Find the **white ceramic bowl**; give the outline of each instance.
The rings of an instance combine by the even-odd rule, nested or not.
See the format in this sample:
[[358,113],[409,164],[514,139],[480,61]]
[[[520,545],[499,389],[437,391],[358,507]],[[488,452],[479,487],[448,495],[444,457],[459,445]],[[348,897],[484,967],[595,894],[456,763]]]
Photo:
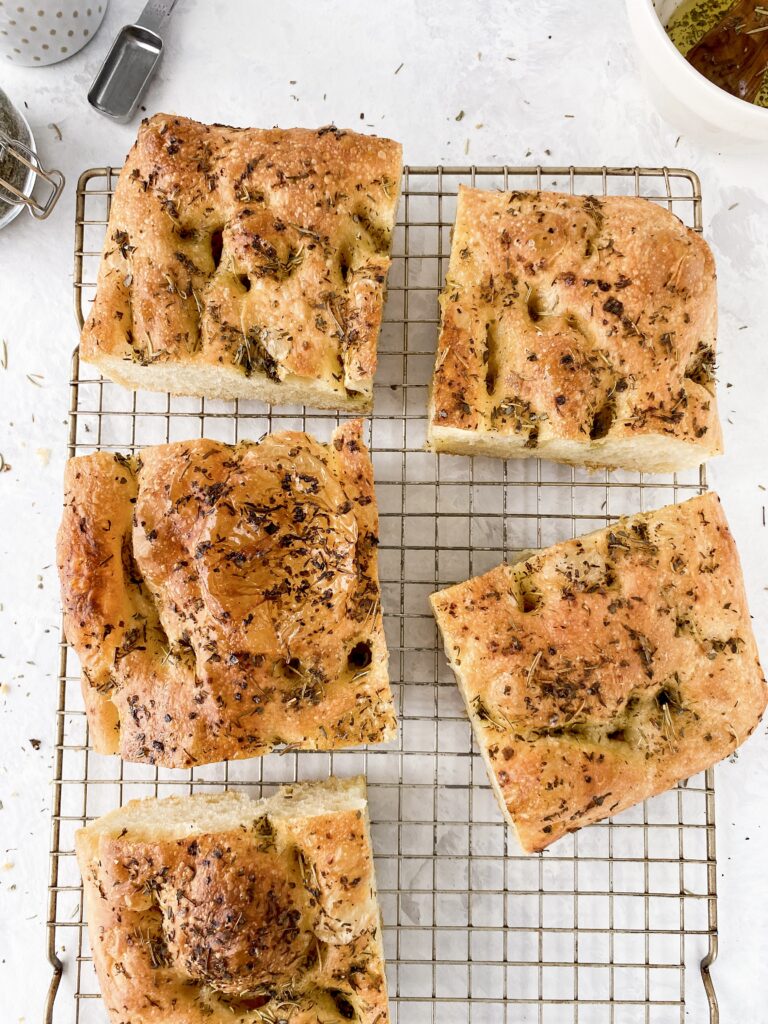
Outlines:
[[712,83],[689,64],[667,36],[664,26],[681,0],[626,0],[627,12],[640,59],[641,69],[654,102],[661,114],[682,132],[718,148],[754,148],[768,143],[768,108],[761,108],[731,95]]
[[65,60],[90,42],[102,22],[109,0],[0,0],[0,51],[6,60],[18,65],[39,67]]

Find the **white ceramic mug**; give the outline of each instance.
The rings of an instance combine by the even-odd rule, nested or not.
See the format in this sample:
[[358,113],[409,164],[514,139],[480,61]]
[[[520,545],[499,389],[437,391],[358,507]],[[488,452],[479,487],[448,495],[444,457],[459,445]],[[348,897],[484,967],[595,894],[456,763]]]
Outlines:
[[0,0],[0,53],[4,59],[23,66],[36,67],[48,65],[67,59],[90,42],[102,22],[109,0]]

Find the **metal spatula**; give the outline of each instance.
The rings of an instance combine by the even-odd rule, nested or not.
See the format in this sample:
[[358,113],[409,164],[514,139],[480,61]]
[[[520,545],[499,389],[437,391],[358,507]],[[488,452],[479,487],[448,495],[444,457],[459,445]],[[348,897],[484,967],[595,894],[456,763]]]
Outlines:
[[768,65],[768,0],[762,5],[753,0],[737,0],[721,19],[712,27],[686,55],[686,59],[708,79],[728,92],[749,102],[754,101],[762,85]]
[[123,26],[116,38],[88,93],[88,101],[99,112],[120,122],[128,121],[134,114],[154,72],[159,64],[163,50],[163,34],[177,0],[149,0],[135,24]]

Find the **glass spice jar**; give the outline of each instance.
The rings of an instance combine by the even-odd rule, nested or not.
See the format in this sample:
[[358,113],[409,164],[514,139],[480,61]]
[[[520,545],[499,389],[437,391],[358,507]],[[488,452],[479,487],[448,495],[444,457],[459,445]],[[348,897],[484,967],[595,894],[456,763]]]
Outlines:
[[[10,223],[25,207],[38,219],[43,219],[49,215],[60,195],[64,185],[63,175],[58,171],[44,169],[36,155],[33,135],[27,121],[1,88],[0,90],[0,229]],[[34,197],[33,192],[39,179],[47,186],[47,193],[42,200]]]

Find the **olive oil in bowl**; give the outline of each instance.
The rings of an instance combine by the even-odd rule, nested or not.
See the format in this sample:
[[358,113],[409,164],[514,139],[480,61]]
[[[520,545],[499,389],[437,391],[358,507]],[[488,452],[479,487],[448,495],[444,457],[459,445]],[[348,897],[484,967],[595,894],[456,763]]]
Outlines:
[[768,107],[768,0],[761,4],[755,0],[686,0],[674,10],[666,25],[666,32],[678,50],[698,70],[717,85],[734,95],[762,107]]

